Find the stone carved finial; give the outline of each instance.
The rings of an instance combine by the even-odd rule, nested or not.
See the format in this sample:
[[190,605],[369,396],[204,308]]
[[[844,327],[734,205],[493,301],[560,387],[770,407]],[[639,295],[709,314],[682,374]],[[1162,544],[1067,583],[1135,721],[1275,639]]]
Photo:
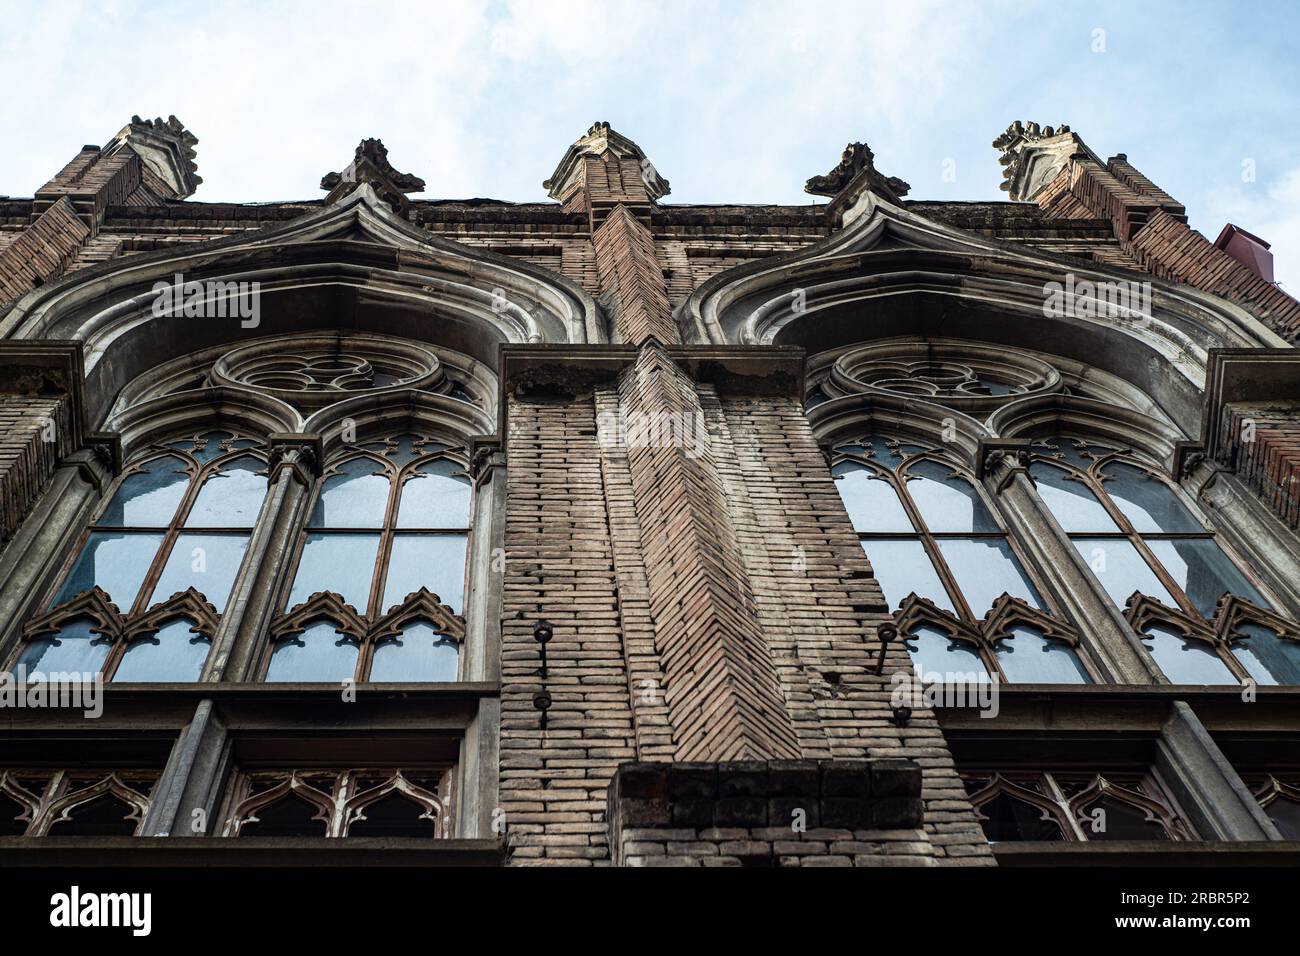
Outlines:
[[364,182],[371,185],[383,200],[396,211],[404,214],[409,204],[404,194],[423,191],[426,184],[420,177],[398,171],[389,163],[387,150],[380,139],[370,138],[362,140],[356,149],[353,161],[341,172],[330,172],[321,179],[320,187],[328,192],[326,204],[331,204],[348,195]]
[[670,193],[670,183],[661,176],[641,148],[634,142],[616,131],[605,121],[598,121],[590,127],[585,136],[570,146],[553,173],[543,184],[552,199],[563,202],[579,173],[579,162],[582,157],[588,155],[600,156],[608,153],[618,159],[634,159],[639,166],[641,180],[651,201],[656,201]]
[[836,197],[865,170],[867,175],[866,187],[893,200],[899,200],[910,191],[910,185],[898,177],[885,177],[875,169],[873,152],[864,142],[854,142],[847,145],[837,166],[825,175],[811,177],[805,184],[805,192],[814,195]]
[[1075,154],[1086,151],[1086,147],[1068,125],[1042,127],[1033,122],[1026,124],[1017,120],[991,144],[1001,153],[999,161],[1004,167],[1004,181],[1000,187],[1015,201],[1032,201],[1060,172]]
[[147,120],[135,114],[104,151],[106,155],[127,147],[137,154],[145,165],[171,188],[177,200],[191,196],[203,179],[197,175],[196,152],[197,138],[173,114],[165,120],[159,118]]

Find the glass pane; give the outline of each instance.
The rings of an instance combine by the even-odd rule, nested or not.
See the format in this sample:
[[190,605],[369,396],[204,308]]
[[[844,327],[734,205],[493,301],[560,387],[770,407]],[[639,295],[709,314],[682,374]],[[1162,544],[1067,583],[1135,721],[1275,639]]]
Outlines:
[[911,532],[915,530],[896,493],[886,480],[874,477],[874,473],[860,465],[843,461],[832,469],[832,473],[854,528],[860,532]]
[[983,617],[1003,592],[1022,599],[1031,606],[1041,607],[1041,599],[1026,577],[1021,566],[1004,539],[945,539],[938,542],[940,550],[976,617]]
[[139,470],[123,480],[116,494],[99,520],[99,525],[112,526],[165,527],[171,522],[188,486],[189,479],[182,460],[172,455],[144,463]]
[[1232,642],[1231,649],[1237,659],[1257,682],[1263,685],[1300,684],[1300,640],[1279,637],[1271,628],[1246,623],[1238,628],[1239,633],[1247,635],[1245,639]]
[[155,635],[135,639],[131,642],[113,678],[114,682],[190,682],[198,680],[211,646],[208,638],[192,631],[193,623],[183,618],[166,623]]
[[100,674],[111,647],[111,639],[91,632],[93,621],[85,618],[67,622],[58,633],[27,642],[17,666],[24,670],[29,681],[37,681],[54,674]]
[[1102,797],[1080,811],[1080,823],[1087,839],[1091,841],[1106,840],[1164,840],[1169,838],[1163,825],[1155,820],[1148,819],[1146,811],[1127,803],[1108,797]]
[[435,834],[435,821],[420,805],[398,792],[392,792],[363,808],[360,816],[349,824],[348,837],[417,837],[432,838]]
[[1024,626],[1013,627],[1013,638],[997,641],[994,651],[1008,681],[1020,683],[1047,683],[1080,684],[1091,683],[1091,679],[1080,662],[1074,649],[1064,642],[1045,638],[1040,629]]
[[1187,509],[1168,485],[1160,479],[1150,477],[1143,470],[1121,462],[1106,465],[1102,472],[1107,478],[1103,487],[1138,532],[1197,533],[1206,530]]
[[366,613],[379,542],[378,534],[318,533],[308,533],[292,589],[286,607],[291,608],[306,601],[314,592],[333,591],[342,596],[343,600],[362,613]]
[[1072,478],[1062,469],[1035,461],[1030,467],[1030,474],[1034,478],[1037,492],[1065,532],[1117,532],[1118,527],[1091,490],[1081,481]]
[[467,535],[400,534],[394,536],[383,597],[379,612],[386,612],[399,603],[409,594],[423,587],[438,595],[443,603],[460,613],[463,605]]
[[927,625],[917,625],[905,640],[905,644],[911,656],[914,668],[919,679],[926,683],[951,683],[955,684],[990,683],[991,679],[975,648],[968,643],[952,640],[943,630]]
[[92,532],[53,603],[57,605],[97,585],[109,595],[123,613],[129,612],[164,536],[156,532]]
[[178,536],[147,606],[153,606],[190,587],[195,587],[219,613],[223,613],[249,541],[246,534],[184,533]]
[[186,527],[229,527],[250,528],[254,526],[267,490],[266,465],[257,458],[245,456],[223,464],[217,473],[206,479],[185,522]]
[[359,646],[353,638],[337,632],[333,624],[322,621],[308,626],[302,633],[287,637],[275,645],[266,679],[267,682],[325,682],[340,683],[354,678]]
[[1226,592],[1246,598],[1265,608],[1270,606],[1212,539],[1186,539],[1147,541],[1148,545],[1164,567],[1186,593],[1200,612],[1209,618],[1213,615],[1219,598]]
[[310,521],[310,527],[351,528],[383,528],[391,482],[379,464],[369,459],[355,459],[338,466],[337,473],[325,480]]
[[1171,607],[1178,607],[1176,602],[1129,540],[1077,538],[1073,543],[1116,606],[1122,609],[1130,596],[1137,591],[1157,599]]
[[933,461],[923,460],[909,467],[906,474],[913,479],[907,482],[906,487],[931,532],[996,532],[1000,530],[975,488],[963,478],[952,476],[952,469]]
[[459,654],[457,643],[439,632],[429,623],[417,622],[406,627],[400,637],[387,639],[376,647],[371,668],[370,681],[379,682],[453,681],[457,679]]
[[957,613],[927,553],[919,540],[874,539],[861,542],[872,565],[873,573],[883,592],[890,609],[896,609],[911,591],[931,600],[936,606]]
[[254,818],[242,824],[239,833],[240,837],[324,837],[326,833],[325,823],[320,817],[321,810],[292,794],[288,794],[279,801],[257,810]]
[[1171,683],[1194,685],[1216,685],[1237,684],[1238,680],[1208,643],[1184,638],[1182,634],[1173,629],[1153,624],[1141,638],[1160,670]]
[[990,842],[1013,841],[1064,841],[1061,826],[1045,810],[1002,793],[979,808],[979,812],[985,819],[981,823],[986,837]]
[[460,466],[445,459],[439,459],[418,466],[415,474],[403,484],[397,528],[461,528],[469,526],[470,482],[466,477],[454,475],[462,470]]

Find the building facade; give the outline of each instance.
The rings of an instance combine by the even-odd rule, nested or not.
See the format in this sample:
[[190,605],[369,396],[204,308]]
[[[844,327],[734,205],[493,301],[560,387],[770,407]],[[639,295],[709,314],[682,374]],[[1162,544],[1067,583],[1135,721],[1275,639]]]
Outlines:
[[857,143],[806,189],[830,201],[800,206],[670,205],[669,185],[634,142],[598,122],[560,158],[542,203],[416,200],[425,183],[395,168],[377,139],[320,182],[324,199],[253,205],[195,202],[197,140],[179,121],[133,119],[104,147],[86,146],[32,198],[0,198],[0,801],[0,855],[10,863],[69,862],[354,865],[1002,866],[1030,863],[1297,862],[1300,807],[1300,304],[1273,283],[1266,243],[1233,226],[1212,243],[1186,225],[1185,209],[1120,155],[1103,162],[1071,130],[1016,123],[994,142],[1005,168],[1008,202],[918,202]]

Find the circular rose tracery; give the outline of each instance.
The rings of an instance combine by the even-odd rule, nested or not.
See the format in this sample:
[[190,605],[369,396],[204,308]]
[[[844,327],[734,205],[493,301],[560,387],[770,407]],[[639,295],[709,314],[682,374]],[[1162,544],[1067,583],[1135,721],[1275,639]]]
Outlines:
[[321,407],[340,399],[343,393],[413,387],[440,393],[453,387],[434,352],[414,342],[366,334],[330,334],[306,335],[290,341],[256,342],[230,351],[215,363],[212,370],[213,383],[259,388],[298,406]]

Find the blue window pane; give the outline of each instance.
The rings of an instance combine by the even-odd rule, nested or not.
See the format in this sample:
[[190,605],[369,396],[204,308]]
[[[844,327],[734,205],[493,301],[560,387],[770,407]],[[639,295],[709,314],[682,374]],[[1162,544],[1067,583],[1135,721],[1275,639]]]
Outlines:
[[1147,563],[1129,541],[1121,539],[1078,538],[1074,540],[1075,546],[1115,605],[1121,609],[1135,590],[1152,597],[1171,607],[1178,607],[1177,603]]
[[966,480],[953,476],[952,469],[932,461],[922,460],[907,468],[908,481],[906,487],[931,532],[996,532],[1000,530],[975,488]]
[[54,601],[55,605],[63,603],[76,595],[97,585],[107,593],[124,613],[128,612],[135,600],[148,570],[164,537],[160,532],[97,532],[91,534]]
[[991,677],[973,646],[964,642],[952,640],[943,630],[927,625],[918,625],[905,640],[918,679],[926,683],[950,683],[954,684],[991,683]]
[[834,467],[832,473],[836,478],[836,484],[854,528],[860,532],[913,532],[914,527],[895,492],[887,480],[874,477],[874,473],[856,464],[844,462]]
[[244,534],[184,533],[178,536],[147,606],[153,606],[190,587],[200,592],[219,613],[223,612],[242,562],[248,542],[248,536]]
[[1237,684],[1238,681],[1227,666],[1207,643],[1186,638],[1175,630],[1158,625],[1152,625],[1141,638],[1160,670],[1171,683],[1194,685],[1216,685]]
[[1045,683],[1078,684],[1091,683],[1091,679],[1079,660],[1073,648],[1064,642],[1045,638],[1040,630],[1026,626],[1012,628],[1013,637],[997,641],[995,653],[1008,681],[1020,683]]
[[192,631],[193,623],[183,618],[167,623],[154,634],[133,640],[128,647],[113,677],[114,682],[192,682],[198,680],[212,644],[208,638]]
[[364,614],[367,608],[379,542],[378,534],[334,533],[308,533],[292,589],[286,606],[290,608],[304,602],[315,592],[332,591],[341,595],[344,601]]
[[369,459],[355,459],[338,466],[337,473],[326,479],[310,520],[310,526],[315,528],[383,528],[391,483],[379,464]]
[[171,522],[188,486],[189,479],[182,460],[172,455],[144,463],[140,469],[123,480],[116,494],[99,520],[99,525],[110,526],[165,527]]
[[1119,461],[1105,466],[1102,473],[1107,477],[1103,487],[1138,532],[1197,533],[1206,530],[1181,502],[1169,486],[1160,479],[1151,477],[1143,470]]
[[462,528],[468,526],[471,488],[469,480],[458,474],[463,469],[458,465],[442,458],[418,466],[414,475],[403,483],[397,523],[397,528]]
[[206,479],[185,522],[186,527],[228,527],[253,528],[267,490],[266,465],[260,460],[249,455],[224,463],[218,472]]
[[1248,624],[1239,627],[1238,631],[1247,637],[1232,643],[1231,649],[1236,658],[1260,685],[1289,685],[1300,684],[1300,640],[1279,637],[1272,629],[1258,625]]
[[1081,481],[1072,478],[1063,470],[1054,466],[1036,462],[1030,466],[1030,473],[1035,482],[1037,492],[1065,532],[1117,532],[1119,528],[1090,489]]
[[955,613],[955,609],[922,543],[917,540],[873,539],[862,543],[890,609],[896,609],[911,591],[930,600],[939,607]]
[[1212,539],[1185,539],[1146,541],[1153,553],[1202,614],[1208,617],[1213,615],[1219,598],[1226,592],[1246,598],[1265,608],[1270,607],[1265,599],[1249,582]]
[[407,627],[399,637],[384,640],[375,648],[369,680],[376,682],[456,681],[458,672],[459,650],[455,641],[437,631],[431,624],[417,622]]
[[29,681],[39,681],[57,674],[80,674],[91,675],[101,673],[111,647],[111,639],[91,632],[93,622],[87,619],[78,619],[66,623],[58,633],[33,640],[27,643],[17,665],[24,670]]
[[973,612],[978,617],[983,617],[997,599],[1004,592],[1023,600],[1031,606],[1041,607],[1041,598],[1028,580],[1020,564],[1004,539],[945,539],[939,541],[940,550]]
[[306,628],[302,633],[285,638],[276,644],[266,678],[266,682],[338,682],[354,679],[359,647],[352,637],[337,632],[331,623],[318,622]]
[[408,595],[423,587],[438,595],[444,603],[460,614],[463,608],[467,535],[398,534],[394,537],[382,601],[378,611],[385,612],[401,602]]

